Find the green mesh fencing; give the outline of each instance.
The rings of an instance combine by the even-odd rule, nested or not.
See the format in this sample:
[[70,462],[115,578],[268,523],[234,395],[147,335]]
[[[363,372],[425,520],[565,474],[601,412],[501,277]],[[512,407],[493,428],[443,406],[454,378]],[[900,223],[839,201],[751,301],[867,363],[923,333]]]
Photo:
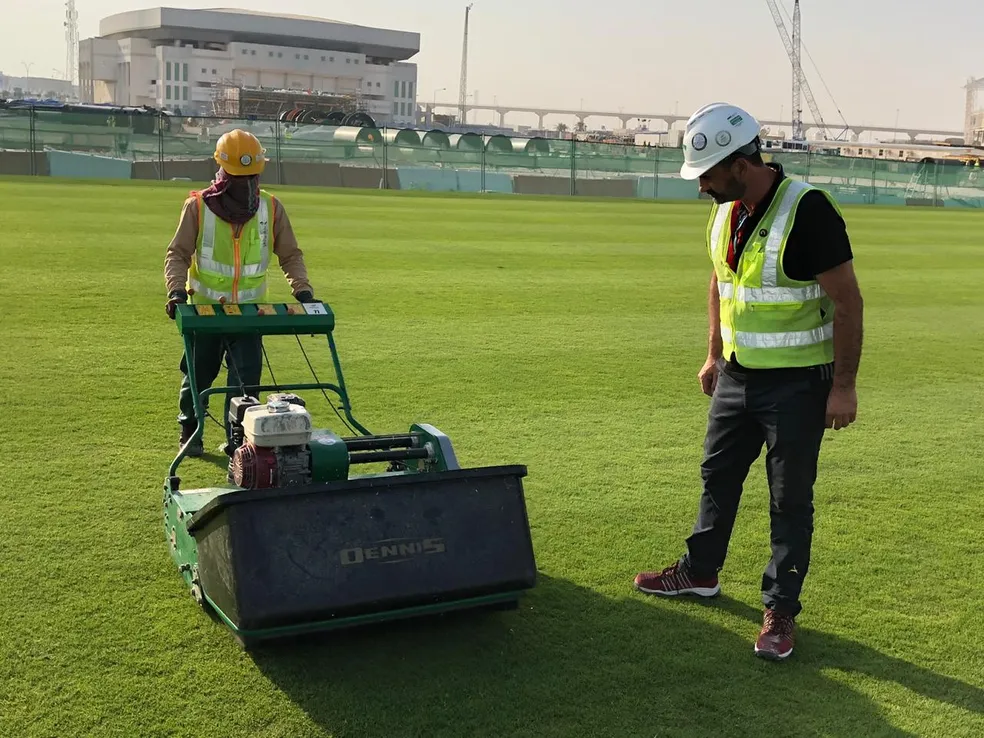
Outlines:
[[[460,192],[484,192],[630,198],[649,200],[693,200],[699,197],[696,183],[681,180],[682,149],[473,133],[449,133],[444,131],[299,124],[291,122],[179,117],[119,108],[65,109],[42,107],[0,107],[0,174],[166,180],[208,181],[215,176],[214,148],[221,134],[238,127],[254,132],[266,149],[269,160],[263,180],[275,184]],[[767,160],[781,163],[789,175],[826,189],[843,205],[852,204],[984,208],[984,180],[979,166],[949,161],[913,162],[856,158],[802,151],[766,153]]]

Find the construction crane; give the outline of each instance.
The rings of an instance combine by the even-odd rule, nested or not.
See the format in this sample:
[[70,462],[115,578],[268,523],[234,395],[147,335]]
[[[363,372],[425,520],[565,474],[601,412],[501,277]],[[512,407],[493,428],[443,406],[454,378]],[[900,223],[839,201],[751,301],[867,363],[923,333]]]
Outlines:
[[459,120],[463,125],[466,121],[466,111],[465,111],[467,95],[467,67],[468,49],[469,15],[474,3],[471,3],[465,7],[465,17],[461,66],[461,71],[459,93]]
[[799,0],[795,0],[792,26],[793,36],[791,40],[775,0],[766,0],[792,65],[792,110],[793,114],[792,139],[796,141],[805,141],[805,128],[802,118],[802,110],[801,95],[805,95],[815,122],[824,138],[829,138],[829,133],[802,68],[801,55],[801,20]]

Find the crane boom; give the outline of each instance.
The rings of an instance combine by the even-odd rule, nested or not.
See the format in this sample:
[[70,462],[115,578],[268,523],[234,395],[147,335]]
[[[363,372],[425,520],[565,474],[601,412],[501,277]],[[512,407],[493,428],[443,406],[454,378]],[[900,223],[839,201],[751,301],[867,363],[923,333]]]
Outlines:
[[459,123],[466,124],[467,76],[468,48],[469,20],[469,15],[474,3],[471,3],[465,7],[465,15],[462,52],[461,68],[459,86]]
[[77,78],[78,62],[79,31],[78,26],[78,14],[75,4],[75,0],[69,0],[65,3],[66,11],[66,19],[64,23],[66,30],[66,46],[65,77],[71,84],[75,84]]
[[792,21],[792,44],[794,55],[792,62],[792,86],[793,108],[795,113],[793,135],[793,140],[805,140],[805,130],[802,118],[802,108],[801,104],[802,92],[802,83],[801,34],[800,11],[799,0],[794,0],[794,11]]
[[766,0],[787,53],[793,66],[793,140],[801,140],[805,139],[805,129],[802,121],[801,94],[805,95],[815,123],[825,138],[829,137],[829,133],[813,94],[802,68],[800,52],[799,11],[799,1],[795,4],[793,29],[794,39],[791,40],[775,0]]

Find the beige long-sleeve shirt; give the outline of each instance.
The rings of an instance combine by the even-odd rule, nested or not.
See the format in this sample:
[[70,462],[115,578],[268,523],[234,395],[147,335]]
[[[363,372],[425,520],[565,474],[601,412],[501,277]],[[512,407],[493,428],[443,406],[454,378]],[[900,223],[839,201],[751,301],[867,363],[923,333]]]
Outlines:
[[[197,198],[193,195],[188,197],[184,203],[176,230],[165,254],[165,282],[168,295],[172,290],[185,288],[189,268],[196,251],[199,225]],[[307,290],[313,293],[313,289],[309,282],[304,258],[286,212],[281,202],[274,198],[273,250],[294,294]]]

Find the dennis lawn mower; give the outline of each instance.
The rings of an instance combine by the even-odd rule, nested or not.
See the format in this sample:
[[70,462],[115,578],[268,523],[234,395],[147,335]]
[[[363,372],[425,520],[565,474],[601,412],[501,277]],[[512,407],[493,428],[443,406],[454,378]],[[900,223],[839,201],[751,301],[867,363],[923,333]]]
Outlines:
[[[328,305],[318,302],[302,304],[179,304],[174,318],[183,342],[198,426],[195,434],[178,452],[165,478],[163,502],[164,531],[171,556],[194,599],[227,626],[242,645],[280,637],[458,610],[516,608],[523,592],[536,586],[536,568],[523,487],[527,469],[521,465],[462,468],[449,437],[430,424],[413,423],[407,432],[373,435],[353,417],[334,339],[335,315]],[[300,336],[326,336],[337,383],[322,383],[308,359],[314,382],[254,387],[212,387],[201,392],[194,371],[194,337],[209,334],[222,337],[293,335],[307,358]],[[191,443],[203,437],[208,399],[215,394],[229,399],[226,417],[230,439],[225,484],[185,490],[177,473]],[[315,427],[309,399],[322,394],[344,427]],[[328,393],[338,397],[340,413]]]

